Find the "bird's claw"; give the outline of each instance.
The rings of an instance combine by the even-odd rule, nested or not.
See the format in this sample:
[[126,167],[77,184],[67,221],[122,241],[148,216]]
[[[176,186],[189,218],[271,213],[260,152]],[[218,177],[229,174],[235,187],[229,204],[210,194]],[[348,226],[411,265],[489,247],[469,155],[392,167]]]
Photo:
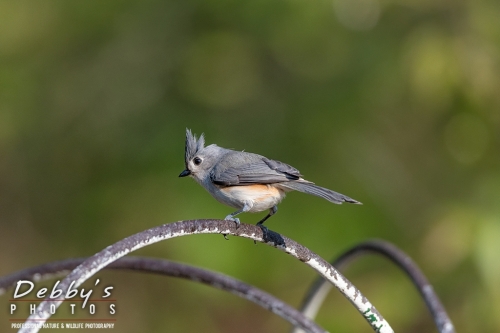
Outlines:
[[[257,223],[256,226],[258,226],[261,230],[263,234],[263,240],[266,242],[268,238],[268,234],[269,232],[268,228],[261,223]],[[256,244],[256,242],[254,239],[254,244]]]
[[226,220],[232,221],[236,223],[236,228],[239,228],[240,224],[240,222],[239,218],[235,218],[234,216],[230,215],[229,215],[225,217],[225,221]]
[[[240,220],[231,215],[229,215],[225,217],[224,220],[227,220],[235,222],[236,226],[236,229],[238,229],[240,225]],[[223,235],[226,240],[230,240],[227,238],[227,234],[223,234]]]

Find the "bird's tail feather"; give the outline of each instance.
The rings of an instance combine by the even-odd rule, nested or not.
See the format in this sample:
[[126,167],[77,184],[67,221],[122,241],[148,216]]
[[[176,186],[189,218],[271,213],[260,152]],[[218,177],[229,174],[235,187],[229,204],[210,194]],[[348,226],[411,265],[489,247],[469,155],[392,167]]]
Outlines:
[[299,191],[305,193],[314,195],[325,199],[333,203],[337,204],[341,204],[344,202],[357,204],[361,204],[361,203],[347,196],[322,187],[318,186],[313,183],[307,182],[293,181],[278,184],[286,189]]

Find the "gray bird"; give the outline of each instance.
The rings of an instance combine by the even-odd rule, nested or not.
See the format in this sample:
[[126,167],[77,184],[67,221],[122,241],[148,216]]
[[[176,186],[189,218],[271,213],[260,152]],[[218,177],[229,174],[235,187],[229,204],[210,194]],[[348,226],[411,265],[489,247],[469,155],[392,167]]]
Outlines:
[[256,224],[266,233],[267,229],[262,225],[266,220],[277,212],[277,206],[288,192],[295,190],[301,192],[311,194],[325,199],[336,204],[340,204],[344,202],[357,204],[361,203],[347,196],[319,186],[304,179],[298,170],[291,166],[280,161],[272,160],[260,155],[223,148],[213,144],[206,147],[203,133],[199,138],[186,128],[185,157],[185,164],[186,168],[178,177],[191,176],[216,199],[220,202],[238,210],[226,216],[225,220],[234,221],[239,227],[240,221],[235,216],[243,212],[259,212],[269,209],[269,213]]

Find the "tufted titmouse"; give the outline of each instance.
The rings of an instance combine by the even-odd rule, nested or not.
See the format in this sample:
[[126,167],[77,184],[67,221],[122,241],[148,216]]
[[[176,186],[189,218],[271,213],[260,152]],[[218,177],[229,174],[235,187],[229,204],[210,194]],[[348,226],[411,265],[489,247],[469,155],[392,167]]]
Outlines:
[[347,196],[319,186],[304,179],[298,170],[287,164],[256,154],[225,149],[214,144],[204,147],[205,142],[203,134],[198,138],[186,128],[185,159],[186,168],[178,177],[191,176],[215,198],[220,202],[238,210],[226,216],[224,220],[230,220],[239,225],[240,221],[235,216],[243,212],[259,212],[269,209],[269,213],[256,224],[266,233],[267,229],[262,225],[268,218],[277,212],[277,206],[289,191],[295,190],[321,197],[336,204],[340,204],[344,202],[357,204],[361,203]]

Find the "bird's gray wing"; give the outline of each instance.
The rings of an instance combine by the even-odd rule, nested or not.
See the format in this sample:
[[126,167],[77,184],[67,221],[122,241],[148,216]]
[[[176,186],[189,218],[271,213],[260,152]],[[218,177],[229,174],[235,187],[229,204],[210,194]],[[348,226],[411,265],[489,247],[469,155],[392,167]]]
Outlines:
[[216,167],[212,170],[211,177],[212,181],[216,184],[225,186],[261,184],[268,184],[280,182],[285,182],[293,180],[298,180],[301,176],[300,172],[296,169],[287,164],[275,160],[271,160],[259,155],[246,153],[237,152],[242,155],[226,156],[230,159],[223,161]]

